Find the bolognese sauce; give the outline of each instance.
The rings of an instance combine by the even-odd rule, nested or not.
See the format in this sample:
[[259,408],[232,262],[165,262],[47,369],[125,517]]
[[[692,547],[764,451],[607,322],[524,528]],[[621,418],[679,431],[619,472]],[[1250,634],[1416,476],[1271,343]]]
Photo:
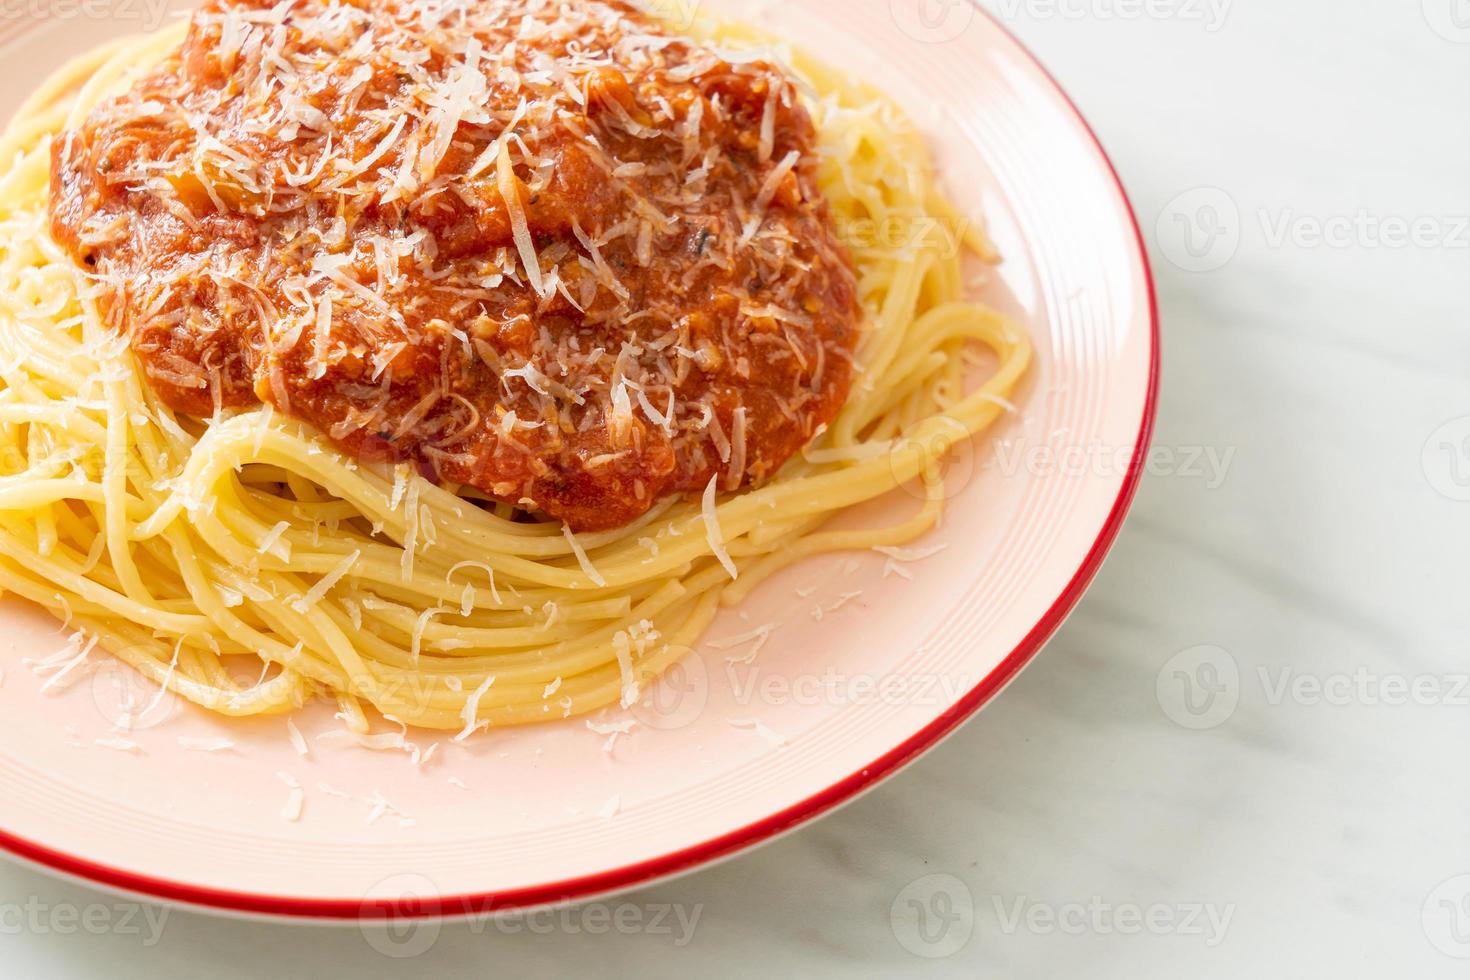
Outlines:
[[262,402],[315,426],[350,455],[414,463],[426,474],[565,521],[574,530],[612,529],[639,517],[664,495],[717,485],[728,491],[765,480],[837,413],[849,390],[859,319],[854,273],[818,186],[815,132],[794,81],[768,60],[731,55],[682,37],[622,0],[206,0],[177,53],[52,143],[51,232],[98,284],[99,308],[109,326],[126,336],[156,394],[175,411],[202,417]]

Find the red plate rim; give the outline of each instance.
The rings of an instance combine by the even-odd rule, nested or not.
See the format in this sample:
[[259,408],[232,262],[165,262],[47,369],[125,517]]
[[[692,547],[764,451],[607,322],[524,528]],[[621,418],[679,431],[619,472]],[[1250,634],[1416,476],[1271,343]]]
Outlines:
[[1149,377],[1141,422],[1129,468],[1116,499],[1091,549],[1061,594],[1014,650],[982,681],[926,727],[868,765],[811,796],[772,815],[702,843],[619,868],[557,882],[504,891],[454,896],[367,900],[309,899],[207,888],[154,877],[86,860],[0,830],[0,851],[51,872],[115,890],[210,911],[295,920],[381,922],[463,917],[522,911],[580,901],[661,881],[764,844],[850,801],[897,772],[943,740],[1001,691],[1035,656],[1066,619],[1092,581],[1120,531],[1138,489],[1157,412],[1160,335],[1157,294],[1141,228],[1121,178],[1090,124],[1050,71],[1003,22],[976,4],[976,11],[1000,31],[1040,71],[1089,137],[1107,168],[1132,223],[1137,255],[1148,296],[1150,343]]

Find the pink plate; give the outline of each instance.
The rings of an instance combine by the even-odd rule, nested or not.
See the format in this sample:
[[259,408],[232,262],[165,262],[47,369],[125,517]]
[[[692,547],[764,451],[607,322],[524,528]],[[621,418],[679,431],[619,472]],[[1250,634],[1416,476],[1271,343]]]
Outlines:
[[[324,708],[297,718],[311,754],[297,754],[282,718],[230,723],[164,697],[120,743],[113,723],[129,700],[147,704],[155,692],[127,669],[107,664],[63,692],[46,694],[25,661],[56,653],[66,642],[56,623],[12,599],[0,603],[7,639],[0,647],[0,846],[23,858],[107,886],[179,902],[254,914],[323,918],[474,914],[586,898],[678,873],[770,839],[854,797],[938,742],[1011,680],[1073,608],[1119,529],[1136,486],[1155,408],[1157,328],[1149,271],[1134,218],[1111,166],[1078,113],[1034,59],[996,23],[965,2],[788,0],[778,5],[725,0],[710,7],[750,18],[883,85],[931,136],[947,188],[967,214],[984,216],[1006,260],[982,287],[986,298],[1021,317],[1037,345],[1037,363],[1017,398],[1021,411],[953,464],[954,497],[943,527],[918,546],[948,545],[929,559],[893,565],[874,552],[812,560],[765,584],[742,609],[721,615],[704,646],[630,713],[612,711],[594,720],[494,733],[462,745],[446,741],[419,767],[401,752],[371,752],[325,735],[339,727]],[[64,59],[123,30],[141,31],[157,2],[114,5],[114,17],[0,21],[0,116]],[[736,663],[754,645],[724,642],[779,623],[751,663]],[[282,817],[294,782],[305,798],[299,821]],[[638,722],[628,735],[610,732],[629,713]],[[696,0],[662,0],[668,10],[688,10]],[[881,507],[912,506],[901,492]]]

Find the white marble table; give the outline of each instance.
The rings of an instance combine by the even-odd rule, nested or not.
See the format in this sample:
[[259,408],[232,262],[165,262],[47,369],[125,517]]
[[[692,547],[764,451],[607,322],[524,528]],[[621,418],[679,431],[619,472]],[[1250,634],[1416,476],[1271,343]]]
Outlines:
[[[1164,374],[1157,444],[1176,453],[1147,480],[1115,552],[1071,621],[1010,690],[952,739],[893,780],[819,824],[714,869],[608,903],[612,907],[506,927],[450,925],[396,945],[351,931],[245,924],[174,911],[160,924],[140,914],[124,929],[108,895],[0,864],[0,974],[10,977],[356,976],[719,975],[957,975],[1030,978],[1463,977],[1469,965],[1470,863],[1470,649],[1470,339],[1469,335],[1470,205],[1470,8],[1457,0],[1029,0],[990,0],[1072,92],[1114,157],[1151,239],[1164,323]],[[390,959],[373,947],[426,948],[416,959]],[[669,904],[685,915],[654,929],[651,918]]]

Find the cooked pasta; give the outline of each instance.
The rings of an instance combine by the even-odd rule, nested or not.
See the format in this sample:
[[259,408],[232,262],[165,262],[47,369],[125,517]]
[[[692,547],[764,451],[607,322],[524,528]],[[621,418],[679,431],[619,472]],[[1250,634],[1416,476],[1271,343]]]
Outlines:
[[[963,225],[938,189],[922,136],[883,95],[795,51],[789,55],[817,129],[820,184],[852,258],[862,316],[847,401],[804,448],[764,483],[729,493],[711,477],[704,491],[665,496],[621,528],[584,532],[466,485],[427,480],[414,465],[356,460],[311,426],[269,406],[223,407],[203,418],[172,410],[153,390],[124,338],[106,325],[97,303],[98,283],[51,236],[47,203],[52,143],[108,95],[179,46],[181,33],[118,41],[79,59],[40,86],[0,141],[0,586],[49,610],[147,677],[210,711],[239,716],[291,711],[316,697],[334,698],[351,728],[366,731],[373,712],[411,725],[456,732],[568,717],[637,700],[641,691],[695,644],[720,607],[738,603],[774,571],[815,554],[905,544],[936,525],[945,502],[943,455],[993,424],[1027,368],[1031,346],[1013,322],[967,298],[965,253],[993,259],[980,233]],[[830,530],[830,517],[904,487],[915,487],[912,512],[896,524]],[[707,29],[716,44],[737,48],[767,42],[758,35],[721,25]],[[972,350],[989,351],[979,381]]]

